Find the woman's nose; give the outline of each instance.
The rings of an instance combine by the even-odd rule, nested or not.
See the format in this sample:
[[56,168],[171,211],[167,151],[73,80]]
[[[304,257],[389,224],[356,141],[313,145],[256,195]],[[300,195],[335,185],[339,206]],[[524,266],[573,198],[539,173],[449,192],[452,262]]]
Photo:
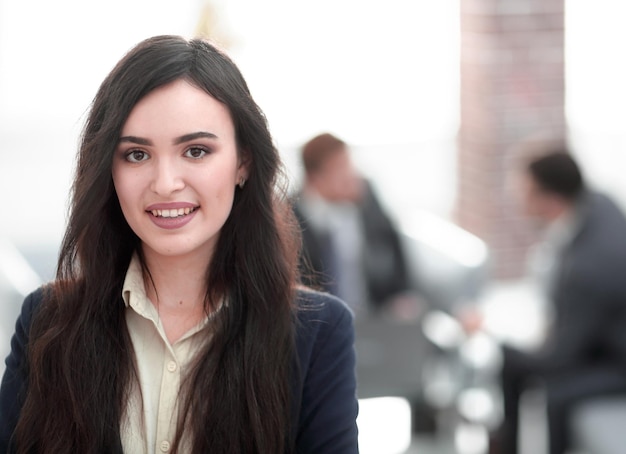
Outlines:
[[176,163],[169,160],[161,160],[155,164],[151,186],[151,190],[159,195],[166,196],[183,188],[184,186],[184,179],[180,168],[176,164]]

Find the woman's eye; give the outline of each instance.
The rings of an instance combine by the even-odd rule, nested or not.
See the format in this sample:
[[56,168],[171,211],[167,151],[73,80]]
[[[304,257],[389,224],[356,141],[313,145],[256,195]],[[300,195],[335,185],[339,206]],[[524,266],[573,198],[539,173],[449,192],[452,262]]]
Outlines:
[[127,162],[128,161],[133,163],[137,163],[145,160],[148,159],[148,155],[146,152],[139,150],[130,150],[126,155]]
[[208,153],[205,149],[196,147],[192,147],[185,151],[184,155],[187,157],[195,159],[199,159],[203,157]]

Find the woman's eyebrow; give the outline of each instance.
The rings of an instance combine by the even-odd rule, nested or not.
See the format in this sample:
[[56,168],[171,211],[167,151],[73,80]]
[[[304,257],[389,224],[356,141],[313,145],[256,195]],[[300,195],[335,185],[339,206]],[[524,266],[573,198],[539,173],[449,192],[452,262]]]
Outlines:
[[[201,138],[216,139],[219,137],[211,132],[200,131],[183,135],[174,139],[173,142],[176,145],[187,142],[195,140]],[[124,136],[119,139],[118,143],[131,143],[141,145],[150,146],[154,145],[152,141],[148,139],[135,136]]]
[[176,145],[194,140],[201,138],[215,139],[219,138],[215,134],[208,132],[202,131],[198,131],[200,132],[196,132],[183,135],[175,139],[173,142]]
[[138,137],[134,136],[124,136],[119,139],[118,143],[125,143],[125,142],[148,146],[152,145],[152,142],[148,139]]

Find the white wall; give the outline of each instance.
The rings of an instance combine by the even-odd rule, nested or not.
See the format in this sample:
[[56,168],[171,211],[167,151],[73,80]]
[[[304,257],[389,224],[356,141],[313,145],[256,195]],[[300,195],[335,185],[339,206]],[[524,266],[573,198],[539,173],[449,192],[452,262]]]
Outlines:
[[611,193],[626,207],[626,180],[623,176],[626,165],[626,62],[622,43],[626,42],[626,28],[622,25],[626,12],[626,3],[620,0],[566,0],[566,77],[567,89],[566,108],[568,119],[579,157],[588,178],[594,185]]
[[[221,13],[218,23],[219,39],[230,42],[230,53],[245,74],[255,98],[265,111],[276,140],[296,181],[298,176],[297,147],[314,134],[328,129],[359,147],[380,146],[380,166],[373,167],[363,160],[363,165],[383,181],[395,172],[417,167],[423,156],[411,144],[444,140],[454,134],[457,124],[458,0],[436,2],[409,0],[364,1],[356,0],[318,0],[310,3],[287,0],[214,0],[213,7]],[[124,52],[141,39],[157,33],[193,34],[202,6],[201,0],[170,1],[160,0],[110,0],[104,3],[79,0],[0,0],[0,189],[4,194],[4,221],[0,223],[0,234],[22,242],[57,240],[63,232],[67,196],[78,135],[85,112],[101,80]],[[403,203],[413,203],[409,194],[421,192],[419,184],[405,191]],[[435,150],[427,157],[430,162],[451,159]],[[389,144],[410,151],[389,155]],[[407,180],[396,176],[395,182]]]
[[[219,12],[219,39],[229,43],[230,53],[243,71],[257,100],[267,114],[273,134],[296,183],[299,177],[298,146],[315,133],[328,129],[354,144],[358,165],[378,182],[385,200],[398,215],[416,207],[445,215],[454,201],[455,181],[454,137],[458,123],[458,0],[427,1],[423,0],[318,0],[314,2],[287,0],[213,0],[213,8]],[[78,135],[84,114],[101,80],[125,51],[142,38],[158,33],[193,34],[202,8],[201,0],[110,0],[104,3],[79,0],[0,0],[0,190],[5,194],[0,234],[20,242],[58,241],[64,228],[67,196]],[[620,57],[626,32],[620,21],[626,8],[621,0],[567,0],[567,113],[579,146],[579,154],[591,181],[626,200],[626,180],[621,175],[626,153],[626,134],[622,123],[626,106],[626,61]]]

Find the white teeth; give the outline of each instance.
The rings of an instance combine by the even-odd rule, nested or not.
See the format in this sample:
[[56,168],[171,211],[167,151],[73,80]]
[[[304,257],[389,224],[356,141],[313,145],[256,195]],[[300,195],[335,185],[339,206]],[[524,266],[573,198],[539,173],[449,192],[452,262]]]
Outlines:
[[186,215],[194,211],[196,209],[187,207],[186,208],[158,210],[151,210],[152,215],[156,217],[172,218]]

